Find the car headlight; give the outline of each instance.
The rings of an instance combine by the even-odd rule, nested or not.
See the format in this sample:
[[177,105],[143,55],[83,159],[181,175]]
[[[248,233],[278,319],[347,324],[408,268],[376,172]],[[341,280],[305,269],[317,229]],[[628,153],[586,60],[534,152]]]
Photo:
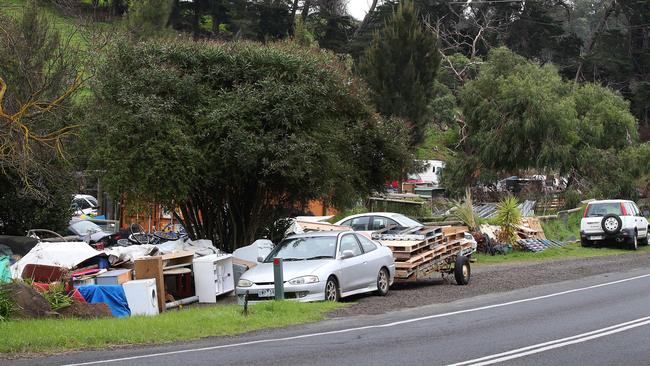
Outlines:
[[319,282],[319,280],[317,276],[313,276],[309,275],[311,276],[304,276],[295,278],[288,281],[289,283],[293,285],[297,285],[310,284]]
[[237,284],[237,287],[251,287],[253,284],[254,283],[250,281],[245,279],[240,279]]

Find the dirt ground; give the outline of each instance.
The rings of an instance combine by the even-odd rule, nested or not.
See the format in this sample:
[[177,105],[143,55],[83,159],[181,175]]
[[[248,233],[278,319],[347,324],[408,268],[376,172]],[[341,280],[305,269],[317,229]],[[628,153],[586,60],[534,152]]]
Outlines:
[[528,263],[507,264],[483,266],[477,266],[473,263],[471,282],[466,286],[457,286],[452,275],[445,279],[435,279],[407,284],[394,284],[386,297],[367,295],[352,296],[343,300],[356,303],[331,313],[330,317],[340,317],[364,314],[379,314],[406,308],[432,304],[450,302],[479,295],[513,290],[543,284],[557,282],[606,273],[637,268],[650,268],[650,253],[630,253],[621,255]]

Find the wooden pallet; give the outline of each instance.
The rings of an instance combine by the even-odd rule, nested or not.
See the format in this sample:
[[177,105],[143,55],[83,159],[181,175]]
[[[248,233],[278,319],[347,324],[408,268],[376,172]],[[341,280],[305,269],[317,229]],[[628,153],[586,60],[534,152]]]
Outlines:
[[471,248],[471,243],[464,238],[464,233],[468,230],[467,227],[438,227],[432,226],[402,230],[386,229],[373,233],[373,238],[392,250],[395,260],[397,280],[408,280],[422,276],[426,273],[441,270],[454,261],[458,253]]
[[420,278],[426,277],[434,272],[438,272],[446,268],[447,265],[451,264],[459,253],[471,250],[472,244],[466,240],[455,244],[451,247],[445,247],[445,251],[436,255],[431,259],[415,266],[398,265],[399,262],[396,262],[396,270],[395,279],[398,281],[414,281]]

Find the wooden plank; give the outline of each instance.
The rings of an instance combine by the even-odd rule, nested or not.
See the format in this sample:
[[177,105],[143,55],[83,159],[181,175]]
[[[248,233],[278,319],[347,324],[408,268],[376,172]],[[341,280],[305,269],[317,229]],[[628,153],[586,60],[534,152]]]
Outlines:
[[344,226],[331,224],[323,222],[315,222],[296,220],[296,224],[297,224],[305,231],[348,231],[353,229],[348,226]]
[[151,257],[147,257],[134,260],[135,275],[135,279],[148,279],[152,278],[156,280],[157,296],[159,312],[163,312],[166,308],[165,303],[165,291],[163,273],[163,264],[161,256],[155,256]]
[[444,236],[446,237],[450,236],[454,236],[465,232],[469,230],[468,227],[464,226],[448,226],[446,227],[442,227],[442,231]]

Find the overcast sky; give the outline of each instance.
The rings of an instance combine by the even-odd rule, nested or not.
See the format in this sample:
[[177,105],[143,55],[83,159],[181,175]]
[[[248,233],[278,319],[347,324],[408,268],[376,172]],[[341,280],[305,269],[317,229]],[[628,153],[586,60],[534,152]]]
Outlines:
[[348,0],[348,10],[350,15],[361,21],[366,14],[373,0]]

